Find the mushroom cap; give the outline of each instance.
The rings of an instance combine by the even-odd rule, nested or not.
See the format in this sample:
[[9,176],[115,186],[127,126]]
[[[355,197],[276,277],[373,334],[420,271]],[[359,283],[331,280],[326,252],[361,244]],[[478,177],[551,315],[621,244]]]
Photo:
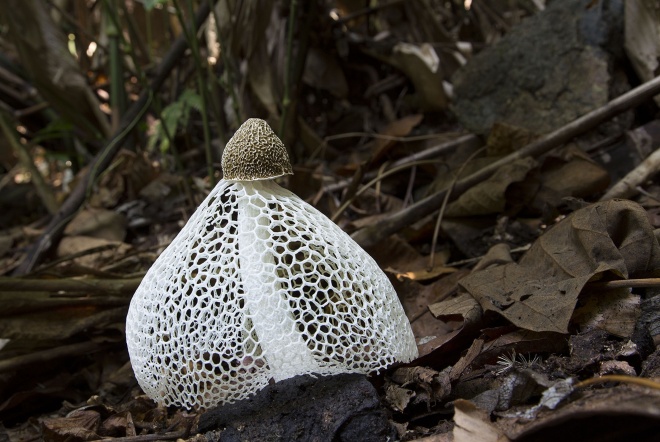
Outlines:
[[224,179],[230,181],[251,181],[271,179],[293,173],[292,168],[286,148],[282,142],[273,131],[266,121],[256,118],[251,118],[244,122],[227,144],[222,155],[222,167]]

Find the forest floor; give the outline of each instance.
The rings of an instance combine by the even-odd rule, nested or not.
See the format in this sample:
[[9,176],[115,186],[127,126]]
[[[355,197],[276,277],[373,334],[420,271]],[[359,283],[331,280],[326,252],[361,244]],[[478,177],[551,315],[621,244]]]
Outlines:
[[[366,9],[361,2],[272,2],[262,11],[247,7],[228,12],[228,2],[218,1],[216,36],[206,8],[182,12],[179,2],[154,1],[150,12],[128,1],[117,9],[52,10],[43,21],[27,20],[31,35],[42,36],[43,64],[55,63],[77,87],[51,81],[12,22],[39,15],[39,2],[20,3],[1,33],[2,64],[0,169],[0,441],[306,440],[503,441],[655,441],[660,427],[660,169],[659,79],[645,73],[640,54],[650,51],[624,23],[640,11],[613,1],[520,2],[505,7],[496,2],[380,2]],[[130,300],[150,267],[221,179],[220,156],[228,140],[248,116],[265,118],[288,148],[294,173],[277,181],[334,221],[371,255],[393,285],[412,328],[420,356],[369,376],[301,377],[270,384],[254,397],[210,411],[158,406],[137,384],[126,345],[125,322]],[[113,42],[98,15],[116,18],[124,36],[123,106],[111,100],[112,76],[89,45],[78,50],[78,58],[62,57],[67,29],[74,47],[91,36],[109,58]],[[155,53],[150,61],[137,43],[142,35]],[[163,36],[146,40],[146,22]]]

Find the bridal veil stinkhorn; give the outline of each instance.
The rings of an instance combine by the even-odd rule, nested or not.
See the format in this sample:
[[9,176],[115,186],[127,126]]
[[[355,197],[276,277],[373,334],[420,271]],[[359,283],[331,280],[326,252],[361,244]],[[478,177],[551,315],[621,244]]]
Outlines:
[[189,408],[205,408],[245,398],[266,386],[272,378],[277,381],[303,374],[369,373],[378,371],[396,361],[407,362],[418,356],[411,328],[391,283],[373,259],[344,232],[324,215],[291,192],[280,187],[273,179],[292,172],[286,149],[264,120],[250,119],[243,124],[226,146],[222,159],[224,177],[196,210],[182,230],[151,267],[131,301],[126,323],[127,345],[135,375],[144,392],[161,405],[173,405]]

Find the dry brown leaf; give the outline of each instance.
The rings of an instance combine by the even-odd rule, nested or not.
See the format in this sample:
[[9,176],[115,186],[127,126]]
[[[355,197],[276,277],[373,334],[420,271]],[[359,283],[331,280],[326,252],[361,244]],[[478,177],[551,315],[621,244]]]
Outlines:
[[507,331],[507,327],[499,327],[501,328],[487,330],[483,333],[482,338],[491,337],[484,344],[478,358],[475,358],[474,364],[478,366],[488,363],[493,363],[500,355],[513,354],[513,353],[522,355],[530,359],[534,358],[527,355],[542,353],[561,353],[566,351],[568,344],[567,339],[563,335],[552,332],[536,332],[517,329],[513,331]]
[[[428,407],[447,399],[451,392],[451,385],[449,376],[446,370],[441,372],[425,367],[401,367],[391,374],[391,379],[394,384],[388,383],[388,389],[395,384],[403,389],[415,393],[415,395],[408,394],[408,399],[414,399],[414,403],[425,402]],[[402,411],[405,408],[398,408]],[[393,393],[397,391],[393,389]],[[405,405],[409,404],[405,401]]]
[[638,319],[641,313],[641,300],[639,296],[631,293],[629,289],[622,288],[609,290],[603,293],[589,293],[587,297],[583,300],[583,305],[576,309],[572,318],[573,322],[579,324],[582,330],[589,330],[595,328],[599,328],[617,336],[629,338],[632,334]]
[[[527,180],[529,175],[538,165],[534,158],[526,157],[513,162],[501,168],[489,179],[473,187],[448,206],[446,212],[446,216],[453,217],[480,215],[484,215],[503,212],[507,205],[506,193],[510,186],[515,183],[524,182],[527,189],[528,197],[531,197],[535,187],[533,182]],[[512,201],[517,205],[524,204],[526,201]]]
[[462,317],[458,320],[440,320],[433,316],[428,307],[432,304],[449,296],[456,291],[457,283],[468,271],[462,270],[446,276],[428,285],[423,285],[411,280],[394,281],[395,288],[401,296],[404,309],[410,319],[413,332],[418,341],[418,347],[421,355],[427,354],[435,350],[449,341],[463,329],[464,325]]
[[519,327],[534,331],[551,331],[566,333],[578,296],[588,281],[607,272],[623,278],[646,273],[660,268],[660,248],[643,208],[635,203],[623,200],[614,200],[591,205],[575,212],[540,237],[518,263],[513,263],[476,272],[459,282],[479,303],[484,310],[498,313]]
[[57,249],[57,256],[64,257],[89,250],[107,246],[109,248],[102,251],[92,253],[74,258],[73,261],[82,266],[92,268],[100,268],[104,265],[125,255],[131,248],[131,246],[119,241],[109,241],[105,239],[95,238],[87,236],[73,236],[69,237],[64,237],[60,242]]
[[[658,25],[660,21],[660,13],[657,8],[657,4],[652,1],[625,1],[625,8],[624,43],[627,56],[639,77],[643,81],[649,81],[657,75],[659,65],[660,47],[660,31]],[[660,105],[660,96],[653,99]]]
[[472,402],[463,399],[459,399],[454,402],[455,413],[454,418],[455,426],[453,432],[454,442],[505,442],[510,440],[502,431],[490,423],[489,415],[475,406]]
[[551,190],[562,197],[569,196],[579,198],[586,197],[604,191],[610,183],[609,173],[575,145],[571,145],[556,153],[547,156],[541,168],[541,176],[542,186]]
[[68,236],[77,236],[81,235],[103,239],[110,241],[123,241],[126,235],[126,220],[123,215],[115,211],[97,208],[89,208],[79,212],[67,226],[63,233]]
[[467,351],[452,368],[449,374],[449,377],[452,382],[456,381],[463,375],[469,373],[467,370],[472,364],[472,363],[479,355],[483,349],[484,341],[481,337],[473,341],[472,344]]
[[[411,132],[413,128],[420,124],[423,118],[423,114],[412,114],[414,115],[409,115],[388,124],[386,128],[379,133],[387,137],[402,137],[407,136]],[[381,138],[375,139],[373,156],[371,162],[376,163],[382,159],[389,151],[389,150],[397,141],[391,139]]]
[[460,319],[466,322],[475,322],[482,316],[482,310],[480,305],[473,297],[466,293],[462,293],[445,300],[429,305],[429,309],[433,315],[437,318],[445,320]]
[[570,197],[577,198],[585,198],[603,192],[611,182],[608,172],[577,147],[571,145],[560,151],[548,155],[544,160],[540,170],[541,187],[530,205],[540,212],[546,211],[548,206],[557,207],[562,203],[564,198]]
[[488,251],[479,261],[474,267],[473,272],[494,266],[507,264],[513,262],[510,247],[504,243],[500,243],[492,246]]
[[428,43],[417,44],[403,43],[396,44],[393,48],[391,55],[381,58],[386,62],[402,70],[415,86],[418,103],[424,110],[437,111],[445,110],[448,105],[448,100],[443,87],[443,71],[440,65],[440,60],[433,46]]
[[653,440],[651,435],[656,434],[660,417],[660,392],[648,388],[623,386],[587,391],[555,410],[540,410],[537,416],[532,419],[521,418],[520,413],[497,420],[497,425],[516,441],[550,441],[565,440],[568,433],[570,441],[637,440]]
[[435,279],[439,276],[456,272],[457,268],[449,267],[444,265],[448,260],[450,256],[450,250],[437,251],[433,268],[428,269],[429,258],[425,256],[419,256],[413,260],[400,260],[391,266],[384,269],[386,272],[394,274],[399,280],[406,279],[421,281],[425,281]]
[[97,411],[89,410],[76,410],[66,417],[44,419],[42,423],[42,428],[44,439],[51,441],[89,441],[102,439],[98,433],[100,428],[101,416]]
[[397,385],[393,384],[388,384],[385,390],[385,399],[390,407],[391,406],[396,411],[403,412],[409,403],[415,396],[415,392],[406,388],[403,388]]

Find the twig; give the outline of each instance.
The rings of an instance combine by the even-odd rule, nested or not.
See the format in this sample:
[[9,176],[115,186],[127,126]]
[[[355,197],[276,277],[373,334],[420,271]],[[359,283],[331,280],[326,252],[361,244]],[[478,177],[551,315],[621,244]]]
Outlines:
[[[417,161],[430,159],[455,150],[462,146],[468,147],[473,144],[481,142],[476,135],[470,134],[459,136],[459,138],[436,145],[424,150],[400,159],[391,164],[389,168],[394,168],[413,163]],[[325,186],[323,190],[325,193],[338,191],[346,187],[351,183],[352,179],[347,179],[331,185]],[[389,137],[395,138],[399,141],[412,141],[412,138],[418,137]],[[373,172],[369,172],[365,174],[365,179],[373,179],[377,174]],[[386,137],[385,136],[377,134],[368,134],[376,138]],[[425,136],[425,139],[430,137]],[[329,140],[326,137],[325,141]]]
[[634,384],[658,390],[660,390],[660,383],[650,379],[624,375],[604,375],[602,376],[590,378],[575,384],[574,389],[583,388],[590,385],[609,382],[621,382],[630,384]]
[[[594,128],[601,123],[626,110],[639,104],[660,93],[660,75],[652,80],[618,97],[601,107],[544,136],[521,149],[481,169],[456,183],[455,190],[452,194],[450,201],[456,198],[473,186],[487,179],[496,171],[503,166],[524,157],[538,157],[562,145],[576,136]],[[361,246],[373,246],[398,231],[438,209],[446,195],[448,189],[444,189],[381,221],[376,225],[369,226],[355,232],[352,236]]]
[[[485,255],[481,255],[476,257],[468,258],[447,263],[444,267],[457,267],[469,264],[477,263],[485,257]],[[521,253],[525,252],[529,250],[532,244],[528,244],[523,246],[516,248],[510,250],[510,253]]]
[[[149,89],[143,90],[138,99],[131,106],[124,115],[118,129],[103,150],[95,156],[88,173],[82,176],[78,184],[54,216],[36,243],[32,245],[26,257],[13,273],[15,275],[22,275],[30,272],[49,250],[59,239],[68,221],[75,213],[85,200],[88,190],[98,175],[110,165],[114,157],[121,147],[130,130],[137,123],[148,107],[153,94],[160,89],[174,67],[181,59],[187,47],[187,43],[184,36],[180,36],[174,43],[160,65],[158,73],[152,82]],[[195,22],[196,30],[203,23],[210,11],[210,3],[215,4],[216,0],[204,1],[195,15]]]
[[74,279],[70,278],[64,279],[25,279],[13,277],[0,277],[0,292],[15,291],[48,291],[57,292],[61,294],[69,292],[84,292],[87,294],[92,294],[96,293],[103,294],[113,293],[122,294],[131,294],[136,290],[142,279],[143,278],[117,279]]
[[81,343],[61,346],[52,349],[40,351],[3,360],[0,360],[0,373],[11,371],[37,364],[46,363],[58,358],[76,356],[102,350],[103,346],[97,342],[91,341]]
[[660,278],[646,278],[644,279],[634,279],[618,280],[602,282],[597,282],[589,283],[587,287],[594,288],[603,289],[626,288],[653,288],[660,287]]
[[437,162],[437,160],[428,160],[424,161],[420,161],[409,163],[393,168],[391,168],[381,173],[381,172],[374,178],[354,193],[351,197],[347,198],[335,212],[330,219],[336,222],[349,205],[358,197],[372,186],[378,183],[383,179],[391,175],[411,167],[426,164],[432,164]]
[[657,149],[636,167],[618,182],[609,189],[599,200],[604,201],[617,198],[630,198],[638,192],[637,188],[643,183],[652,175],[656,173],[660,170],[660,149]]
[[636,189],[638,193],[656,202],[660,202],[660,198],[650,193],[644,189],[640,186],[637,186]]

